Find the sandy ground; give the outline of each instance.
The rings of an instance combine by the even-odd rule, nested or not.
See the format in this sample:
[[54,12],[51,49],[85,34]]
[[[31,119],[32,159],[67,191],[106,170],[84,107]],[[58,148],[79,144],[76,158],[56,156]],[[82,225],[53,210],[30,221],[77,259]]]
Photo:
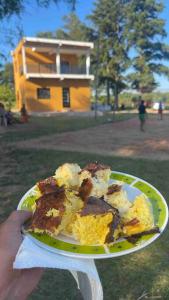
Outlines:
[[82,152],[91,153],[95,153],[103,155],[112,155],[126,157],[136,157],[163,160],[169,160],[169,116],[164,116],[164,120],[158,120],[156,115],[150,116],[146,123],[145,132],[140,132],[139,127],[139,121],[137,118],[126,121],[97,126],[92,128],[52,135],[48,136],[17,143],[18,148],[31,148],[44,149],[61,150]]

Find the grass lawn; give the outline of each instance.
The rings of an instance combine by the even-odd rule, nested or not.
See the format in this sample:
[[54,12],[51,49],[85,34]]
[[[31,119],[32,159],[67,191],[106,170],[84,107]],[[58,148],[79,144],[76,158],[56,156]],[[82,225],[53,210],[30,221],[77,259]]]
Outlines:
[[46,135],[51,135],[57,133],[69,131],[73,131],[77,130],[91,127],[115,121],[116,122],[132,118],[137,114],[131,113],[126,113],[124,114],[118,113],[113,117],[113,113],[107,113],[102,116],[98,116],[96,121],[94,117],[67,116],[63,115],[65,114],[56,116],[56,115],[49,117],[36,117],[32,116],[28,124],[23,124],[15,125],[9,129],[3,137],[3,142],[14,142],[34,138],[40,137]]
[[[153,161],[113,157],[107,157],[88,154],[48,150],[18,150],[15,144],[8,144],[4,135],[3,149],[0,150],[1,154],[0,167],[2,171],[0,175],[0,221],[4,220],[7,216],[16,206],[21,196],[38,180],[46,177],[54,173],[55,169],[61,164],[65,162],[76,162],[83,166],[90,161],[98,161],[110,165],[113,170],[126,172],[143,178],[158,188],[167,200],[169,193],[168,177],[169,169],[169,161]],[[104,300],[127,300],[156,299],[169,300],[169,230],[167,229],[161,238],[148,247],[136,253],[115,259],[97,260],[96,263],[103,286],[104,294]],[[68,271],[56,270],[47,270],[36,291],[30,296],[29,300],[42,300],[46,299],[51,300],[57,299],[72,300],[80,300],[81,296],[72,277]],[[13,134],[13,141],[17,141],[18,137],[12,130],[7,136]],[[146,296],[140,297],[145,293]],[[53,132],[52,124],[51,131]]]

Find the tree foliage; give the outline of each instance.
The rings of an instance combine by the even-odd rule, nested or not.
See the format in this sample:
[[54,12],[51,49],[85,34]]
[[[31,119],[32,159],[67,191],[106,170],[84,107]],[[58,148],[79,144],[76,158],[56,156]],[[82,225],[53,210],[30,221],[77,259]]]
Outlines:
[[80,20],[77,15],[73,12],[71,12],[71,13],[63,17],[63,25],[62,29],[57,29],[56,31],[52,32],[39,32],[37,35],[38,37],[51,38],[61,39],[79,41],[85,41],[87,38],[87,33],[88,27],[82,22]]
[[[0,19],[2,19],[6,17],[9,17],[14,14],[18,14],[17,15],[23,12],[25,6],[27,1],[25,0],[0,0]],[[52,2],[56,4],[57,4],[62,1],[60,0],[36,0],[39,6],[46,7],[48,7]],[[65,0],[63,1],[70,5],[72,9],[75,9],[76,0]]]
[[14,87],[14,78],[13,69],[13,65],[12,63],[8,63],[4,65],[0,71],[0,84],[6,84],[12,87]]
[[56,31],[56,38],[62,38],[67,39],[80,41],[84,41],[86,40],[87,26],[81,22],[77,15],[73,12],[68,15],[63,17],[63,21],[64,23],[62,31],[61,29]]
[[116,106],[118,106],[118,95],[122,86],[126,86],[125,81],[125,73],[130,65],[130,60],[128,55],[129,47],[127,37],[126,29],[126,25],[127,21],[126,14],[127,5],[128,1],[120,0],[97,0],[94,10],[90,18],[93,22],[93,26],[98,33],[99,46],[99,76],[106,80],[109,85],[114,88]]
[[140,1],[131,0],[128,6],[128,37],[130,45],[134,48],[134,55],[132,59],[132,64],[134,71],[129,77],[132,83],[132,87],[144,93],[147,92],[151,92],[157,85],[156,80],[155,82],[154,74],[164,75],[169,76],[169,71],[168,67],[164,65],[161,61],[169,58],[169,47],[162,42],[162,38],[166,37],[166,33],[164,27],[165,23],[163,19],[160,18],[160,14],[163,10],[163,5],[161,1],[151,0],[138,0]]
[[7,109],[11,109],[13,106],[15,102],[15,96],[14,89],[12,89],[10,85],[6,84],[1,84],[0,87],[0,102],[2,102],[5,106]]

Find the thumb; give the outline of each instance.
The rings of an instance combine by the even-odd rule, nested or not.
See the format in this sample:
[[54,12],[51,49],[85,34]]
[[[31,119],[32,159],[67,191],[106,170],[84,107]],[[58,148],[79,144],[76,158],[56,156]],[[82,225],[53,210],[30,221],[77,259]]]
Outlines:
[[20,210],[16,211],[13,211],[9,217],[8,216],[8,221],[14,222],[14,223],[20,227],[21,226],[30,218],[32,217],[32,212],[28,211]]

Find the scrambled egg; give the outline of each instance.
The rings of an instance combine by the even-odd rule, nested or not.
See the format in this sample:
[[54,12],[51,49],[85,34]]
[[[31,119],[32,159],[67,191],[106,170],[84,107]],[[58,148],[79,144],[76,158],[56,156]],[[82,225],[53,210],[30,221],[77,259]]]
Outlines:
[[106,237],[109,232],[109,227],[108,225],[112,222],[113,216],[111,213],[106,213],[108,214],[94,216],[90,215],[81,217],[78,213],[77,218],[74,223],[73,226],[73,234],[75,239],[81,242],[80,243],[80,244],[85,245],[96,245],[101,244],[102,246],[105,242]]
[[134,225],[125,225],[123,228],[123,233],[128,236],[146,231],[152,229],[154,225],[153,215],[151,210],[151,206],[144,194],[139,195],[141,196],[137,196],[133,204],[125,214],[124,213],[123,219],[124,225],[126,222],[126,224],[133,220],[133,219],[137,219],[138,221],[139,222]]

